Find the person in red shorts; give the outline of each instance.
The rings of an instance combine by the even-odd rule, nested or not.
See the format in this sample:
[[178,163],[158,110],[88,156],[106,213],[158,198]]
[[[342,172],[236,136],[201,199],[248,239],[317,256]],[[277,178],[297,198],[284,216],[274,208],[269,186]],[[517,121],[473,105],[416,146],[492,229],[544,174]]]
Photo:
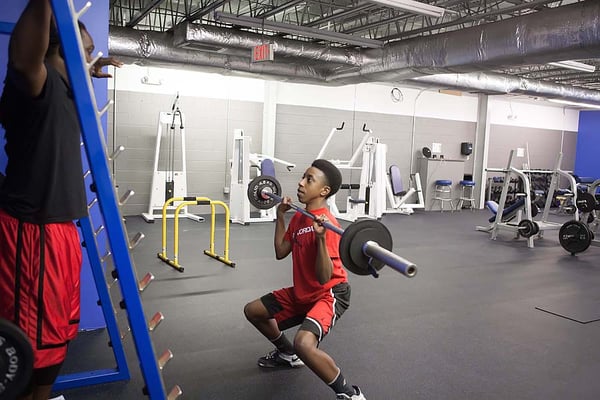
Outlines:
[[[291,253],[293,265],[293,286],[274,291],[247,304],[244,309],[245,317],[276,347],[273,351],[258,360],[258,366],[265,368],[293,368],[307,366],[336,393],[336,399],[366,400],[359,387],[348,384],[334,360],[317,346],[321,342],[349,306],[350,292],[346,271],[342,266],[338,248],[341,237],[336,233],[321,226],[325,220],[339,227],[337,220],[327,209],[326,200],[338,191],[343,178],[336,166],[326,160],[318,159],[306,170],[298,185],[297,194],[299,202],[305,205],[306,210],[317,217],[316,221],[297,211],[292,217],[286,231],[284,215],[290,208],[291,198],[285,196],[277,209],[277,217],[274,238],[275,255],[278,260],[285,258]],[[282,331],[300,325],[292,344]]]
[[[49,0],[30,0],[15,26],[9,43],[7,72],[4,90],[0,99],[0,122],[5,130],[7,163],[4,180],[0,188],[0,317],[10,320],[21,328],[29,338],[34,351],[34,371],[28,390],[22,399],[47,400],[66,354],[68,342],[77,335],[80,309],[80,272],[82,256],[78,230],[72,221],[87,216],[86,197],[82,170],[80,128],[61,48]],[[92,59],[94,44],[84,25],[80,22],[79,27],[88,62]],[[121,66],[117,60],[107,58],[99,61],[90,72],[94,77],[109,77],[100,68],[107,65]]]

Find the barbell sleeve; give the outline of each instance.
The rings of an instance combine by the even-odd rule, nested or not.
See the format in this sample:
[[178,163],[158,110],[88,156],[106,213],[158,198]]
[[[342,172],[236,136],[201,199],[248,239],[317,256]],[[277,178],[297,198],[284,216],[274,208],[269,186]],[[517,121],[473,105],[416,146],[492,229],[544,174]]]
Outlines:
[[415,264],[384,248],[374,241],[367,241],[363,246],[362,250],[364,254],[370,257],[382,262],[386,265],[408,277],[414,277],[417,272],[417,268]]

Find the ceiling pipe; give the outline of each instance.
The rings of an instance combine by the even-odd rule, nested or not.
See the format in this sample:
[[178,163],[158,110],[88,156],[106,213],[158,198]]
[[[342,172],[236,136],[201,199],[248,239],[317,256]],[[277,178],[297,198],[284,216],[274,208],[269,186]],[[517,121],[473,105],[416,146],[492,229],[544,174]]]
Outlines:
[[249,57],[242,57],[212,52],[206,52],[173,47],[173,33],[165,32],[142,31],[115,27],[110,27],[109,44],[109,53],[120,58],[125,62],[133,63],[139,65],[201,70],[207,72],[214,72],[222,74],[307,83],[325,83],[326,71],[318,68],[300,63],[274,63],[270,62],[252,63]]
[[366,62],[372,62],[376,59],[363,59],[360,50],[326,46],[313,43],[266,36],[249,32],[206,25],[195,24],[184,22],[176,27],[174,31],[174,46],[179,47],[196,44],[214,46],[226,48],[228,47],[248,49],[248,56],[253,47],[266,43],[271,43],[276,57],[291,57],[308,59],[313,61],[335,63],[354,66],[359,66]]
[[519,65],[545,64],[550,61],[596,58],[600,51],[600,1],[586,1],[513,18],[502,21],[434,35],[394,42],[381,49],[364,50],[363,56],[368,59],[377,58],[376,62],[365,63],[359,71],[335,74],[329,77],[329,81],[354,82],[382,81],[392,79],[401,80],[424,75],[444,73],[460,73],[502,69]]
[[[315,44],[277,38],[270,38],[279,48],[274,62],[250,63],[250,53],[244,57],[246,49],[264,43],[265,36],[229,29],[188,24],[172,33],[161,33],[114,27],[110,27],[109,53],[142,65],[173,66],[227,74],[332,86],[370,82],[404,82],[416,85],[498,93],[513,93],[596,104],[600,104],[600,91],[481,71],[532,64],[543,64],[561,59],[577,59],[594,58],[600,51],[600,2],[582,2],[482,26],[389,44],[382,50],[348,50]],[[194,43],[234,53],[228,54],[192,50],[174,47],[174,43]]]
[[600,105],[600,91],[579,88],[571,86],[517,77],[511,75],[477,72],[479,73],[451,74],[443,74],[426,76],[410,79],[410,82],[443,88],[459,89],[469,91],[479,91],[491,94],[519,94],[550,99],[558,99],[586,103],[596,105]]

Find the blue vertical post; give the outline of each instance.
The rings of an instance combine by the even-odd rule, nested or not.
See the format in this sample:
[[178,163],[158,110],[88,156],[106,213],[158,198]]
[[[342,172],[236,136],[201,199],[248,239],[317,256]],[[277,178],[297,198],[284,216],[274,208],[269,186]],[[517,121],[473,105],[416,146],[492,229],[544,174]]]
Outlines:
[[120,213],[118,201],[109,170],[106,146],[95,100],[92,95],[91,82],[83,51],[78,27],[76,21],[79,16],[73,8],[72,2],[68,0],[51,0],[54,13],[65,56],[66,66],[78,113],[85,148],[92,176],[97,189],[97,198],[104,221],[116,271],[119,277],[119,283],[139,361],[146,385],[147,392],[151,399],[166,399],[163,381],[156,359],[138,290],[137,280],[130,255],[128,240]]

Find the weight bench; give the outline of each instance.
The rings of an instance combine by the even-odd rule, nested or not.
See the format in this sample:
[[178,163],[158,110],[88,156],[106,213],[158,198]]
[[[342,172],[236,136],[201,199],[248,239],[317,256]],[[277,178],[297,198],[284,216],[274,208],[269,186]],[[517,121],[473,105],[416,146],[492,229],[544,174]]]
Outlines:
[[[504,209],[501,219],[501,222],[507,222],[511,221],[515,217],[517,213],[520,208],[524,207],[525,203],[525,198],[521,198],[510,206]],[[492,212],[493,216],[489,218],[488,222],[492,223],[496,220],[496,216],[498,211],[498,203],[490,200],[485,203],[486,207]]]

